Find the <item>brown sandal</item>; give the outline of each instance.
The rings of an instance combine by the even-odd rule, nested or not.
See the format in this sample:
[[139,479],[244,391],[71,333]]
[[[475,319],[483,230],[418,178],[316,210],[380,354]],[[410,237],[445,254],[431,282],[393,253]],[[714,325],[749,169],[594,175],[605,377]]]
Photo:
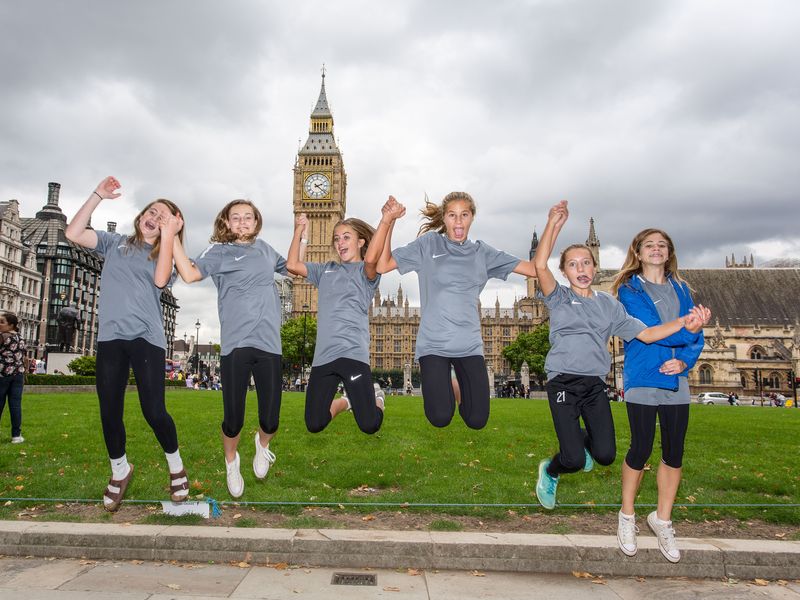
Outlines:
[[[106,511],[110,512],[114,512],[118,510],[120,506],[133,473],[134,469],[134,464],[129,464],[130,469],[128,475],[121,480],[116,480],[112,477],[109,481],[103,495],[103,505]],[[105,500],[106,498],[112,501],[109,504]]]
[[[187,474],[184,468],[179,473],[170,473],[170,490],[172,502],[184,502],[188,497],[189,483]],[[180,494],[177,492],[181,492],[186,490],[186,494]]]

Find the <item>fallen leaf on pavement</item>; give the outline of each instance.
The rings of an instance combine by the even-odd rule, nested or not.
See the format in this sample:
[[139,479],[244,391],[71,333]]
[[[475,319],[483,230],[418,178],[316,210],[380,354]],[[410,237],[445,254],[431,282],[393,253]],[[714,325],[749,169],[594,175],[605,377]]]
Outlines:
[[577,578],[583,578],[592,579],[593,575],[587,572],[572,571],[573,576]]
[[471,573],[472,576],[479,577],[484,577],[486,576],[485,573],[475,570],[474,569]]
[[754,584],[760,586],[768,586],[769,582],[766,580],[758,578],[754,579]]
[[407,569],[407,574],[410,576],[419,576],[420,574],[420,572],[416,569],[411,568]]

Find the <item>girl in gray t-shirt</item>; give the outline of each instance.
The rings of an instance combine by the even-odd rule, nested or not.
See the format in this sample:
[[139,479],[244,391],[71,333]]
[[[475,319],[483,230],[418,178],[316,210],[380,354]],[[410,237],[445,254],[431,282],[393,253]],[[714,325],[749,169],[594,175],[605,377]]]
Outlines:
[[210,276],[218,290],[218,307],[221,329],[221,379],[223,398],[222,438],[226,464],[226,479],[229,492],[236,499],[244,493],[244,481],[240,473],[239,440],[244,423],[246,395],[251,377],[255,380],[258,403],[259,427],[254,436],[253,470],[257,479],[264,479],[276,458],[269,445],[278,428],[282,389],[280,324],[281,318],[279,297],[274,278],[275,274],[287,275],[285,259],[267,243],[257,237],[263,222],[259,209],[250,200],[234,200],[226,205],[216,217],[210,246],[193,261],[189,260],[180,244],[175,244],[175,262],[181,277],[188,283]]
[[415,358],[419,361],[425,414],[433,426],[444,427],[451,422],[456,406],[456,399],[449,370],[454,369],[461,397],[458,410],[467,426],[476,429],[484,428],[489,416],[489,384],[483,352],[479,308],[479,295],[489,278],[506,279],[511,272],[529,276],[535,276],[534,264],[495,249],[482,241],[473,241],[467,238],[476,210],[472,197],[464,192],[452,192],[445,197],[440,205],[427,202],[423,214],[427,219],[420,229],[419,237],[407,245],[391,251],[388,239],[377,270],[383,274],[397,268],[401,274],[413,271],[418,273],[421,298],[421,319],[416,341]]
[[[658,341],[683,329],[698,330],[702,327],[703,314],[695,309],[687,316],[651,327],[628,315],[622,305],[610,294],[594,291],[591,286],[596,272],[595,258],[587,246],[580,244],[570,245],[561,254],[559,268],[569,282],[569,287],[558,284],[547,264],[557,237],[568,217],[567,202],[563,201],[552,207],[534,259],[542,295],[550,313],[550,348],[545,363],[548,379],[546,387],[552,416],[559,443],[559,452],[539,464],[536,491],[540,503],[547,509],[555,508],[556,492],[560,474],[592,469],[595,461],[607,466],[614,461],[616,450],[614,426],[609,404],[605,379],[610,367],[607,345],[610,337],[616,335],[628,340],[635,338],[647,343]],[[586,431],[579,426],[582,418]]]
[[119,198],[121,184],[113,177],[106,177],[95,189],[66,228],[66,236],[71,242],[95,251],[104,258],[101,279],[97,352],[97,389],[103,433],[111,464],[112,474],[103,495],[104,508],[110,512],[118,509],[131,479],[134,465],[128,463],[126,452],[126,435],[123,417],[124,397],[130,370],[134,372],[140,404],[145,417],[165,453],[169,469],[171,499],[176,502],[185,500],[188,495],[188,478],[180,456],[175,425],[165,406],[165,379],[166,339],[164,334],[160,298],[163,289],[173,282],[173,241],[182,238],[182,222],[178,207],[169,200],[159,199],[148,204],[134,219],[134,234],[129,236],[92,230],[88,225],[92,213],[103,200]]
[[[318,316],[316,346],[306,393],[305,419],[308,430],[314,433],[321,431],[340,413],[351,408],[359,428],[365,433],[372,434],[379,430],[383,420],[384,394],[378,385],[373,383],[369,362],[369,308],[380,280],[376,268],[392,214],[404,212],[403,206],[391,199],[384,205],[379,236],[366,222],[353,218],[341,220],[333,227],[332,246],[339,260],[322,263],[302,262],[301,249],[305,242],[308,219],[304,213],[296,217],[294,234],[288,254],[288,268],[291,273],[304,277],[318,288]],[[346,395],[334,400],[337,388],[341,381]]]

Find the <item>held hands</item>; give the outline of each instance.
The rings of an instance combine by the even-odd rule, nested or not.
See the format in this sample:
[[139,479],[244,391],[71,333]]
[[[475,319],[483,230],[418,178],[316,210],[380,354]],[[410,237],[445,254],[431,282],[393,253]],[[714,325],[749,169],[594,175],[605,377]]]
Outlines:
[[118,180],[112,176],[108,176],[98,184],[93,193],[102,199],[114,199],[120,197],[121,193],[116,192],[121,186]]
[[566,200],[562,200],[550,209],[548,215],[548,222],[553,224],[557,228],[562,227],[567,220],[569,215],[568,207],[568,203]]
[[159,221],[159,226],[162,236],[166,233],[175,236],[180,232],[184,225],[184,222],[181,215],[174,215],[170,214],[166,219]]
[[394,221],[404,216],[406,212],[406,208],[393,197],[391,194],[381,210],[382,214],[381,221],[390,224]]
[[684,327],[692,333],[699,333],[705,325],[709,322],[711,315],[711,310],[699,304],[691,309],[688,315],[684,317],[685,322]]

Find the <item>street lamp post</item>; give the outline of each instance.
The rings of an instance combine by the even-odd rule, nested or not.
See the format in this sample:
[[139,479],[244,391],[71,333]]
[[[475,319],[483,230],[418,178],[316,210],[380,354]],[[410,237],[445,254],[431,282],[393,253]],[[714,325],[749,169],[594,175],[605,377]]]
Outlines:
[[195,362],[196,374],[200,375],[199,349],[199,331],[201,324],[198,318],[195,324],[196,329],[195,346]]
[[306,341],[306,324],[307,312],[309,307],[306,303],[302,305],[303,313],[303,334],[301,352],[301,374],[300,378],[301,384],[301,392],[304,388],[305,382],[305,363]]

